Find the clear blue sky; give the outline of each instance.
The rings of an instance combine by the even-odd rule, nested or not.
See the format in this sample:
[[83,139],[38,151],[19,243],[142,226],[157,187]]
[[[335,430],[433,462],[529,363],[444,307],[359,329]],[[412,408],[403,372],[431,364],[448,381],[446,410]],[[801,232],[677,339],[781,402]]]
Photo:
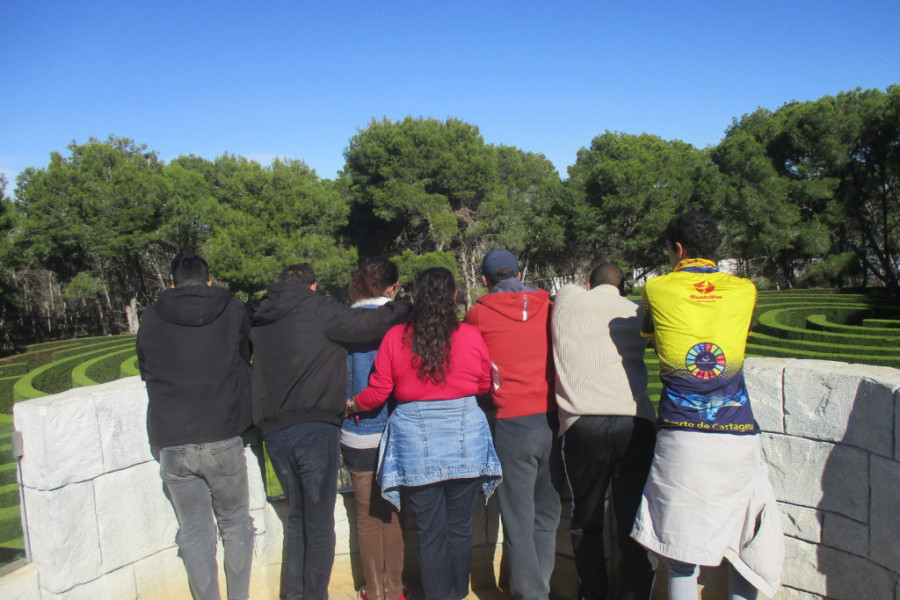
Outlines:
[[11,181],[6,192],[12,194],[15,175],[28,166],[47,167],[50,151],[66,152],[66,145],[112,134],[146,144],[166,161],[185,153],[212,159],[228,151],[268,164],[273,156],[302,159],[323,178],[335,178],[350,138],[373,118],[454,117],[478,126],[486,143],[511,145],[547,156],[564,177],[577,152],[606,130],[684,140],[698,147],[717,144],[733,118],[762,107],[774,110],[790,100],[810,100],[856,88],[884,88],[900,81],[900,0],[796,0],[632,2],[592,1],[330,1],[6,0],[0,3],[0,170]]

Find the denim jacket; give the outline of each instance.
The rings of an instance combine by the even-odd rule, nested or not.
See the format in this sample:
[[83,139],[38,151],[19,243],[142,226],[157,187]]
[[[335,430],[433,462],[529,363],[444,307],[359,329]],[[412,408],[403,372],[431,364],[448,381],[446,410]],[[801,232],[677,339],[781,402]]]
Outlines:
[[[343,420],[341,427],[341,441],[342,445],[358,449],[372,449],[377,448],[386,425],[392,402],[388,402],[379,408],[359,413]],[[352,397],[367,388],[379,342],[348,346],[347,367],[347,381],[346,398]],[[388,298],[377,298],[356,302],[352,308],[373,309],[388,301]]]
[[486,417],[473,396],[458,399],[400,402],[391,414],[381,443],[377,478],[383,497],[400,509],[399,488],[403,486],[419,486],[451,479],[480,478],[486,502],[502,478],[502,471],[493,443]]

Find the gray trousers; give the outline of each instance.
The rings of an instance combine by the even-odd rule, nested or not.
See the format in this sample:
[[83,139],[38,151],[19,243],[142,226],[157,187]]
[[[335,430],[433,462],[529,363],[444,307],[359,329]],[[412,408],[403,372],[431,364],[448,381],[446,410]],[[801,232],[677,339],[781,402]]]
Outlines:
[[253,532],[249,512],[249,498],[247,470],[241,437],[235,437],[222,441],[166,447],[160,450],[160,474],[164,484],[164,490],[174,509],[180,527],[176,538],[186,569],[190,586],[196,600],[220,600],[216,554],[216,524],[223,540],[224,552],[224,566],[229,600],[244,600],[248,599],[253,548]]
[[510,587],[514,597],[529,600],[545,600],[549,597],[551,576],[555,561],[555,543],[561,508],[560,494],[554,482],[561,468],[556,437],[558,422],[555,414],[542,413],[496,420],[494,427],[494,445],[503,470],[503,479],[497,489],[504,535],[504,551],[509,560],[510,574]]

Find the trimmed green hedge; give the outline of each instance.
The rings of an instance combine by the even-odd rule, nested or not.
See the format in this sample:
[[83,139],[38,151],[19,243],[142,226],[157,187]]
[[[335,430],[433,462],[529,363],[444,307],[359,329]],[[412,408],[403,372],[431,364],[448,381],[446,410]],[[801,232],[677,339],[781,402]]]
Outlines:
[[747,356],[818,359],[860,364],[865,364],[900,368],[900,353],[897,348],[885,349],[874,348],[870,346],[829,346],[819,343],[800,340],[788,340],[770,335],[753,333],[748,340],[747,349]]
[[137,356],[136,354],[127,358],[121,362],[119,370],[119,376],[123,378],[125,377],[136,376],[140,375]]
[[866,327],[883,328],[900,329],[900,316],[896,319],[863,319],[862,326]]
[[[773,309],[762,313],[752,331],[778,337],[801,340],[833,345],[862,345],[882,347],[889,346],[900,347],[900,336],[869,335],[836,333],[825,331],[810,330],[804,326],[809,315],[823,312],[827,314],[837,312],[832,308],[825,308],[821,307],[814,307]],[[795,325],[798,321],[801,325]]]
[[15,383],[23,376],[0,377],[0,416],[5,415],[10,413],[11,407],[14,401],[14,389]]
[[135,351],[133,346],[129,344],[127,347],[113,351],[77,364],[71,371],[72,387],[80,387],[94,385],[111,381],[120,377],[120,368],[124,357],[133,356]]
[[28,371],[27,363],[23,362],[18,362],[16,363],[11,363],[0,366],[0,378],[7,377],[25,375]]
[[[81,353],[49,363],[30,372],[18,380],[14,386],[14,402],[40,397],[44,395],[62,392],[72,387],[72,369],[85,360],[109,353],[110,348],[104,347],[100,349],[88,350],[82,349]],[[132,341],[120,342],[122,350],[132,345]]]
[[[873,325],[868,326],[847,324],[840,322],[834,322],[823,314],[812,314],[807,317],[806,324],[808,329],[853,335],[874,335],[888,337],[896,337],[900,336],[900,331],[889,327],[877,327]],[[889,322],[884,320],[879,320],[882,322]]]
[[[0,546],[5,547],[22,548],[23,544],[21,524],[21,520],[18,503],[18,502],[8,505],[0,504],[0,538]],[[0,465],[1,468],[6,465]],[[18,499],[18,494],[15,498]]]
[[865,355],[845,353],[836,353],[801,350],[795,348],[787,349],[756,344],[751,342],[747,346],[748,355],[754,356],[825,360],[843,362],[853,364],[860,364],[895,367],[900,367],[900,360],[893,359],[880,355]]
[[55,352],[78,347],[90,346],[99,341],[109,341],[107,340],[134,338],[134,334],[121,334],[114,336],[89,337],[40,343],[28,346],[24,353],[10,357],[0,359],[0,365],[7,365],[23,363],[27,365],[27,372],[55,360],[53,356]]
[[117,348],[127,344],[134,345],[133,336],[131,339],[118,336],[101,339],[89,344],[82,344],[75,347],[58,350],[53,353],[53,362],[63,360],[73,356],[79,355],[88,350],[92,351],[107,348]]

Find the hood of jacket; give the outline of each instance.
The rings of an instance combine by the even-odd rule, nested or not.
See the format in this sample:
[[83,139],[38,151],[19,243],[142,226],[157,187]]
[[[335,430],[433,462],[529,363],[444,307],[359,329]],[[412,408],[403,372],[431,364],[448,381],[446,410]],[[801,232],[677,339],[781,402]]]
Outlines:
[[160,296],[155,306],[157,313],[161,319],[182,326],[202,326],[213,322],[225,311],[232,299],[232,294],[227,289],[202,285],[180,288],[171,288],[164,291]]
[[523,322],[539,317],[546,319],[550,301],[549,293],[544,290],[523,290],[516,292],[489,293],[477,299],[476,304],[492,311],[505,318],[516,321]]
[[266,293],[255,308],[252,321],[253,325],[266,325],[274,322],[297,309],[299,304],[304,300],[318,294],[308,287],[294,281],[286,281],[273,284],[267,289]]

